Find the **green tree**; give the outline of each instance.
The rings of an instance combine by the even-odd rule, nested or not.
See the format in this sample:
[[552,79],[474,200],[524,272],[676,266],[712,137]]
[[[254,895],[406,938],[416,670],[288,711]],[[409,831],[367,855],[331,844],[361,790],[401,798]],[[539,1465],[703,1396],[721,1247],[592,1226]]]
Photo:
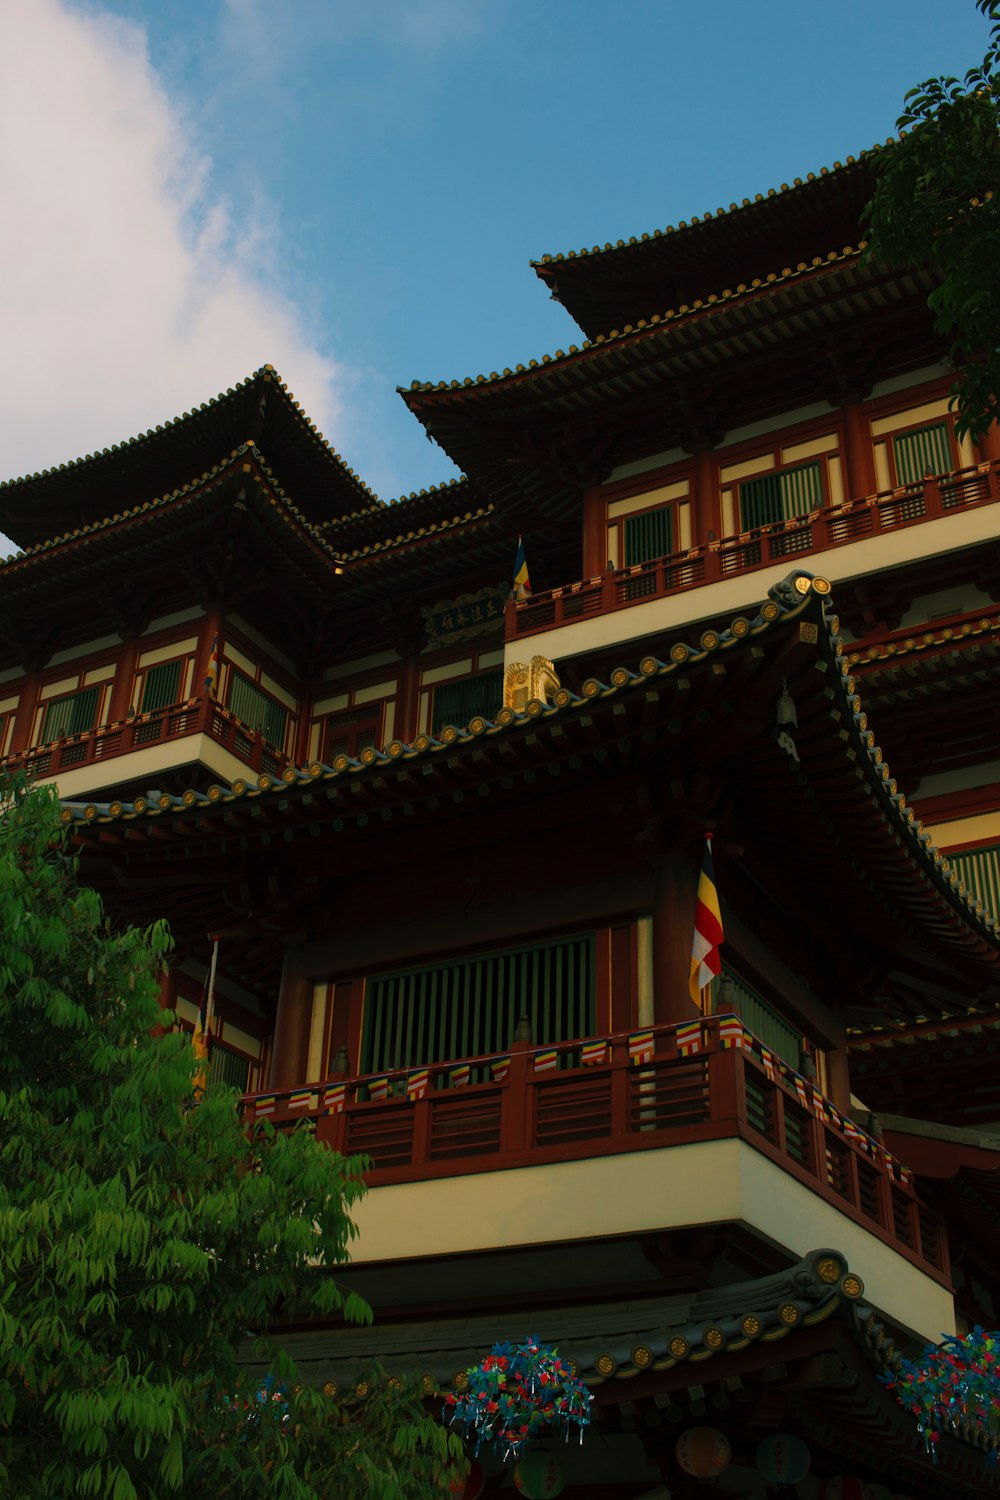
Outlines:
[[[308,1128],[248,1137],[237,1115],[235,1091],[211,1085],[196,1106],[192,1094],[193,1053],[185,1035],[158,1030],[157,978],[171,941],[162,922],[145,931],[111,929],[96,893],[80,887],[53,792],[14,782],[0,786],[0,1487],[16,1497],[255,1496],[292,1500],[331,1496],[418,1500],[444,1492],[462,1464],[460,1443],[425,1412],[417,1396],[374,1378],[367,1403],[336,1407],[318,1391],[300,1387],[296,1369],[268,1332],[279,1319],[371,1320],[365,1303],[340,1291],[330,1269],[344,1260],[353,1229],[347,1211],[363,1191],[359,1161],[339,1158],[317,1143]],[[285,1397],[259,1405],[260,1369]],[[251,1335],[256,1337],[257,1374],[239,1358]]]
[[950,341],[951,357],[960,373],[953,390],[958,430],[979,437],[1000,415],[1000,277],[996,251],[1000,238],[1000,3],[996,0],[977,0],[977,7],[990,23],[990,44],[981,65],[970,70],[962,81],[947,76],[928,80],[907,93],[897,127],[905,134],[882,154],[876,188],[868,210],[868,255],[889,265],[910,268],[930,264],[942,279],[929,299],[937,332]]

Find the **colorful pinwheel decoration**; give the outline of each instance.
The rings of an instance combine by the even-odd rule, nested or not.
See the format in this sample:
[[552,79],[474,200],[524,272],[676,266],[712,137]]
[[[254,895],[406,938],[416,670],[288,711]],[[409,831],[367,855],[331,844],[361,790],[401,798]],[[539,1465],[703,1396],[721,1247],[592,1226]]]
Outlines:
[[521,1344],[497,1343],[483,1361],[467,1370],[467,1385],[462,1391],[446,1395],[443,1415],[462,1430],[467,1439],[475,1439],[475,1453],[486,1443],[506,1462],[519,1460],[527,1444],[547,1430],[562,1435],[567,1442],[571,1431],[577,1430],[582,1443],[584,1428],[590,1424],[590,1392],[553,1348],[542,1347],[533,1335]]
[[1000,1332],[987,1332],[978,1327],[965,1336],[946,1336],[940,1345],[927,1345],[918,1361],[903,1360],[896,1372],[883,1374],[881,1378],[905,1408],[915,1416],[928,1451],[936,1458],[935,1446],[943,1434],[961,1431],[967,1424],[990,1439],[992,1462],[997,1463],[997,1443],[1000,1438]]

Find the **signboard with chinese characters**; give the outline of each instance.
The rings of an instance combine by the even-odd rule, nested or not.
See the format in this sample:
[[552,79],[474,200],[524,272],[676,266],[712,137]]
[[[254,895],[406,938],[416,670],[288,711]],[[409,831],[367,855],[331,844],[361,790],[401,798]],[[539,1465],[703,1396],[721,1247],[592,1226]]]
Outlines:
[[484,588],[472,594],[462,594],[452,601],[444,601],[421,607],[429,647],[435,647],[454,644],[479,635],[499,633],[502,629],[505,604],[511,587],[506,582],[496,586]]

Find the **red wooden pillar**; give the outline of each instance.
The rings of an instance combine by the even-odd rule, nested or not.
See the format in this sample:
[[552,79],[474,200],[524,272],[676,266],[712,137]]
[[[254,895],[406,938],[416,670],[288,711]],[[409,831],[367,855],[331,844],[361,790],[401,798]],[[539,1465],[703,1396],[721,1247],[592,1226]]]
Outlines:
[[213,644],[217,642],[217,649],[220,665],[220,678],[216,688],[220,702],[223,685],[221,679],[221,663],[223,643],[224,617],[221,609],[214,607],[208,609],[201,624],[198,647],[195,660],[191,691],[192,698],[204,699],[210,696],[205,686],[206,677],[213,648]]
[[295,764],[301,766],[309,761],[309,745],[311,729],[313,694],[303,686],[297,696],[299,714],[295,737],[290,753]]
[[662,856],[655,873],[653,912],[653,956],[654,1020],[657,1024],[681,1022],[700,1014],[688,988],[696,893],[697,869],[691,856],[682,850],[672,850]]
[[26,750],[31,744],[34,715],[37,704],[41,675],[37,672],[29,672],[22,683],[8,750],[8,754]]
[[116,666],[107,718],[107,722],[117,722],[125,717],[130,705],[139,652],[139,639],[133,638],[123,642],[122,651]]
[[584,490],[583,501],[582,578],[587,579],[599,576],[604,572],[608,561],[607,519],[605,498],[602,485],[593,485]]
[[845,477],[846,499],[856,499],[874,493],[877,488],[874,461],[874,451],[869,423],[861,402],[848,402],[843,407]]
[[831,1101],[841,1112],[846,1113],[850,1110],[851,1096],[847,1048],[830,1049],[826,1054],[827,1085]]
[[275,1090],[293,1087],[304,1082],[312,1014],[313,985],[309,979],[295,975],[290,964],[290,953],[286,951],[281,980],[275,1022],[269,1081],[269,1087]]
[[398,669],[394,727],[394,738],[406,744],[411,743],[417,736],[420,676],[420,661],[417,655],[408,655],[401,658]]
[[711,532],[717,541],[722,535],[721,495],[713,453],[707,448],[694,453],[694,463],[692,489],[692,546],[703,546],[709,542]]

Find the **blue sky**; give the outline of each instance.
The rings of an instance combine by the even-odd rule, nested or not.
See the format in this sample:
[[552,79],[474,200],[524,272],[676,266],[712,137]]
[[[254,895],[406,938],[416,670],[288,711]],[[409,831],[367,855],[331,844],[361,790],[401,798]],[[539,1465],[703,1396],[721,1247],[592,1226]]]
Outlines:
[[987,29],[971,0],[765,0],[694,5],[688,0],[102,0],[5,0],[0,10],[0,184],[11,221],[24,227],[0,247],[0,318],[7,333],[0,421],[1,477],[58,463],[172,417],[270,360],[349,463],[386,499],[449,477],[453,469],[402,406],[395,385],[499,370],[574,341],[575,327],[529,270],[530,258],[652,230],[758,192],[863,149],[890,134],[905,90],[932,72],[962,72],[983,54]]

